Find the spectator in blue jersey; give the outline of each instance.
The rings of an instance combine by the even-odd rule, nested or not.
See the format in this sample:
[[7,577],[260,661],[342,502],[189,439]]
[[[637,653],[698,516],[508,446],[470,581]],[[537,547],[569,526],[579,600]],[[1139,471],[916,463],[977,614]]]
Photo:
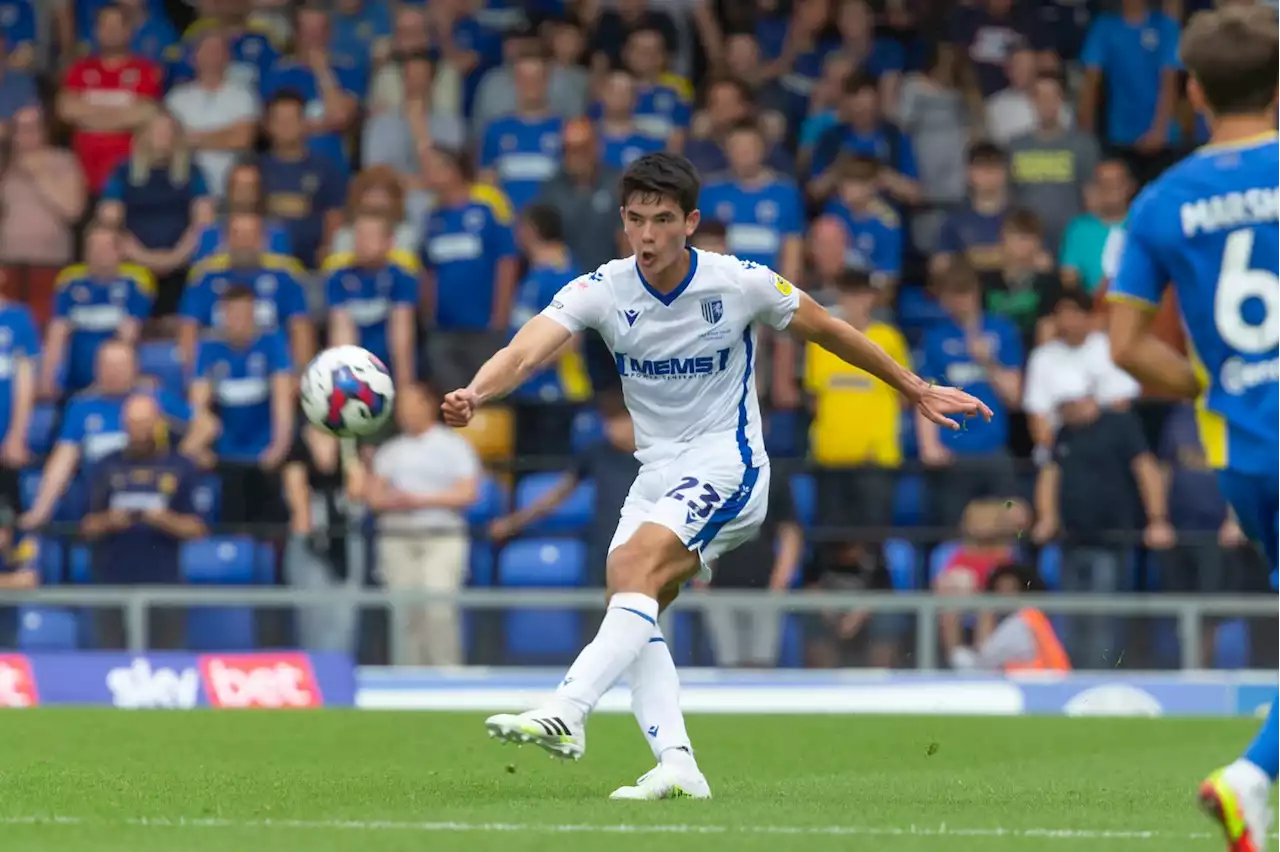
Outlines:
[[[63,47],[64,52],[68,52],[77,47],[81,53],[88,53],[96,49],[95,31],[98,15],[106,7],[113,6],[118,8],[124,5],[111,0],[78,0],[71,2],[54,4],[55,20],[58,44]],[[145,0],[148,16],[166,17],[164,0]]]
[[820,78],[826,58],[838,49],[840,37],[832,22],[833,13],[831,0],[798,0],[789,18],[773,15],[761,16],[756,25],[761,54],[766,63],[760,73],[765,80],[776,80],[781,96],[782,109],[788,120],[797,126],[807,112],[811,93]]
[[823,214],[834,216],[845,226],[848,239],[846,253],[847,266],[868,274],[874,288],[882,294],[882,300],[890,302],[901,274],[903,238],[898,214],[878,195],[879,173],[884,166],[870,157],[851,157],[837,164],[838,181],[835,195],[827,204]]
[[1024,45],[1037,52],[1036,60],[1044,70],[1052,70],[1058,61],[1051,49],[1051,42],[1040,21],[1034,4],[1019,3],[1014,0],[981,0],[975,3],[955,5],[948,20],[946,37],[952,51],[961,56],[967,56],[974,69],[978,85],[985,98],[1007,87],[1009,81],[1005,71],[1012,52]]
[[330,26],[328,13],[319,8],[304,7],[298,11],[294,56],[278,60],[262,82],[262,95],[269,100],[283,92],[297,93],[305,101],[305,125],[311,152],[327,159],[345,171],[351,168],[344,138],[354,125],[367,88],[368,69],[343,56],[330,55]]
[[29,309],[24,305],[0,298],[0,437],[0,499],[7,499],[11,506],[17,506],[17,473],[30,459],[28,434],[36,393],[36,361],[40,351],[38,335]]
[[801,277],[803,262],[803,199],[793,179],[773,172],[765,166],[766,142],[758,124],[750,119],[745,119],[726,136],[725,145],[730,167],[728,173],[709,180],[703,189],[699,204],[705,216],[719,220],[726,227],[729,252],[738,257],[770,267],[791,281]]
[[138,340],[142,324],[150,315],[155,292],[155,277],[144,268],[122,262],[118,229],[96,223],[85,235],[85,262],[65,268],[57,280],[52,319],[47,326],[41,368],[40,395],[48,399],[70,396],[93,384],[97,351],[106,340],[117,339],[132,345]]
[[157,11],[151,8],[148,0],[115,0],[124,13],[131,32],[130,53],[145,58],[162,67],[166,67],[181,60],[183,52],[178,34],[169,18],[162,9]]
[[193,417],[187,402],[162,389],[140,385],[134,349],[123,341],[111,340],[99,346],[94,384],[72,398],[64,414],[57,443],[45,463],[37,495],[20,521],[23,529],[33,529],[48,523],[58,502],[71,484],[82,464],[88,469],[105,457],[125,447],[129,442],[121,412],[126,398],[135,393],[154,397],[163,418],[156,428],[167,446],[172,446],[181,434],[178,449],[187,457],[211,462],[208,452],[217,431],[217,424],[205,417]]
[[26,72],[15,67],[9,67],[5,60],[9,44],[4,38],[0,38],[0,121],[10,122],[20,109],[39,105],[40,99],[33,79]]
[[261,117],[261,105],[256,90],[229,75],[229,53],[227,39],[219,31],[209,31],[200,37],[194,48],[195,79],[173,87],[165,97],[165,106],[183,126],[187,143],[203,173],[212,195],[219,199],[225,196],[228,174],[239,157],[252,150],[256,143]]
[[1180,35],[1178,23],[1143,0],[1122,0],[1119,13],[1106,12],[1098,16],[1091,25],[1080,58],[1086,70],[1077,111],[1078,127],[1092,133],[1099,124],[1098,110],[1104,84],[1106,107],[1104,140],[1110,152],[1125,156],[1140,184],[1145,184],[1172,162],[1174,154],[1170,146],[1178,92],[1180,65],[1177,54]]
[[637,100],[635,108],[636,125],[642,133],[664,142],[667,150],[678,153],[682,151],[687,138],[691,115],[688,94],[666,73],[667,54],[660,30],[645,27],[634,31],[627,38],[624,54],[625,67],[632,73],[637,81]]
[[309,317],[306,296],[300,281],[304,273],[293,258],[264,253],[261,248],[263,240],[261,216],[243,212],[232,215],[228,222],[228,252],[213,257],[194,268],[179,309],[179,351],[182,362],[191,366],[194,362],[197,338],[203,328],[220,329],[222,317],[220,298],[229,288],[236,285],[249,287],[256,295],[255,314],[258,326],[263,332],[280,330],[286,336],[296,363],[307,364],[315,351],[315,331]]
[[[735,78],[719,78],[711,81],[705,88],[704,107],[694,116],[690,138],[685,145],[684,154],[703,175],[712,175],[730,168],[725,148],[729,132],[745,120],[758,120],[763,132],[768,119],[758,111],[751,91],[742,81]],[[784,175],[794,175],[794,165],[783,145],[769,139],[766,132],[767,151],[764,162],[771,170]]]
[[547,92],[548,66],[545,57],[539,54],[531,54],[516,60],[513,75],[517,98],[516,110],[512,114],[497,118],[486,128],[479,152],[480,180],[503,190],[517,212],[536,197],[542,183],[554,176],[558,169],[561,156],[563,119],[548,112]]
[[931,381],[964,388],[988,404],[994,414],[989,423],[973,424],[959,430],[940,430],[936,425],[917,415],[916,426],[920,456],[927,468],[933,525],[954,529],[969,501],[984,498],[1011,498],[1017,493],[1012,459],[1006,447],[1009,435],[1008,416],[1021,400],[1023,349],[1019,328],[1005,318],[984,313],[980,281],[972,268],[959,258],[939,275],[935,286],[948,320],[929,329],[924,336],[921,375]]
[[436,147],[426,154],[425,177],[427,187],[437,195],[437,206],[428,217],[423,245],[424,289],[422,303],[428,325],[434,329],[427,337],[428,360],[433,382],[443,386],[464,386],[488,357],[505,343],[519,261],[515,247],[509,205],[499,193],[496,198],[471,187],[457,154]]
[[194,77],[192,51],[199,36],[211,30],[219,31],[228,40],[231,62],[228,71],[228,78],[258,92],[262,82],[280,56],[268,29],[250,20],[248,4],[242,0],[224,0],[218,5],[216,16],[197,20],[183,35],[185,56],[171,67],[171,83],[186,82]]
[[[125,445],[101,460],[91,476],[88,512],[81,521],[81,532],[91,543],[94,582],[100,585],[169,585],[182,583],[179,555],[182,543],[208,536],[208,531],[193,502],[196,472],[191,461],[156,439],[164,415],[153,396],[136,393],[122,403],[120,417],[123,422]],[[159,650],[178,650],[185,646],[185,609],[154,607],[148,610],[148,648]],[[96,648],[104,650],[122,650],[127,647],[124,614],[121,608],[101,607],[94,610]]]
[[[510,332],[512,336],[527,322],[547,307],[561,289],[580,274],[565,243],[560,217],[552,207],[535,204],[527,208],[520,217],[517,229],[519,246],[528,264],[528,271],[516,289],[510,321]],[[571,451],[570,436],[575,408],[568,404],[570,397],[564,381],[566,367],[563,361],[552,365],[532,376],[511,395],[516,411],[516,454],[564,454]]]
[[[600,154],[603,164],[620,172],[640,156],[662,150],[665,146],[663,141],[644,134],[639,131],[634,118],[635,94],[635,81],[629,72],[620,69],[609,72],[602,85],[600,95],[600,116],[597,123],[597,133],[601,149]],[[698,166],[701,173],[710,174],[704,167]]]
[[[236,213],[248,213],[261,216],[265,205],[263,194],[263,179],[257,163],[252,161],[235,163],[226,175],[226,192],[218,218],[204,227],[199,235],[197,247],[192,259],[194,265],[227,250],[227,225],[230,216]],[[263,220],[263,249],[265,253],[292,256],[292,250],[289,231],[283,223],[276,219]]]
[[36,46],[36,16],[30,0],[16,0],[0,6],[0,35],[6,56],[4,64],[11,68],[26,71],[34,70],[37,61]]
[[334,56],[346,58],[355,64],[369,68],[386,61],[390,56],[391,15],[389,3],[384,0],[335,0],[332,14],[330,47]]
[[223,321],[218,334],[200,342],[188,398],[193,412],[217,419],[221,429],[214,447],[222,486],[222,519],[230,524],[282,519],[280,468],[290,451],[295,432],[295,406],[292,385],[292,365],[285,337],[277,331],[264,331],[255,320],[255,292],[242,284],[230,286],[219,299]]
[[183,140],[180,127],[172,116],[162,113],[152,119],[134,141],[130,159],[118,166],[104,188],[97,213],[106,224],[124,228],[123,249],[125,259],[144,267],[157,277],[157,294],[153,311],[156,316],[167,316],[173,313],[180,299],[188,267],[195,252],[201,230],[214,219],[214,205],[201,169],[194,161]]
[[932,270],[944,269],[953,259],[963,256],[978,273],[998,272],[1002,264],[1001,239],[1003,224],[1009,208],[1009,186],[1007,158],[1003,150],[990,143],[977,143],[969,151],[967,175],[969,194],[961,208],[947,215],[940,228],[937,251],[930,262]]
[[353,252],[337,258],[338,264],[326,264],[325,294],[328,311],[329,346],[356,344],[373,353],[387,365],[398,386],[406,386],[416,379],[416,309],[420,285],[414,272],[392,258],[392,229],[397,225],[389,217],[363,212],[351,223]]
[[295,92],[282,91],[275,95],[267,109],[266,128],[270,141],[270,149],[258,162],[268,214],[282,221],[288,230],[294,256],[309,268],[317,264],[333,233],[342,223],[347,178],[340,166],[307,147],[306,100]]
[[855,73],[846,80],[838,111],[839,122],[825,131],[815,144],[811,159],[808,189],[811,196],[820,199],[829,195],[835,185],[835,175],[830,171],[842,153],[872,157],[885,166],[879,177],[880,188],[893,202],[909,205],[920,200],[916,160],[910,140],[901,130],[883,119],[876,80],[866,75]]
[[852,70],[865,73],[876,78],[881,101],[889,112],[895,112],[899,101],[900,86],[906,59],[902,44],[894,39],[876,36],[874,12],[867,0],[840,0],[834,18],[840,41],[837,49],[850,63]]

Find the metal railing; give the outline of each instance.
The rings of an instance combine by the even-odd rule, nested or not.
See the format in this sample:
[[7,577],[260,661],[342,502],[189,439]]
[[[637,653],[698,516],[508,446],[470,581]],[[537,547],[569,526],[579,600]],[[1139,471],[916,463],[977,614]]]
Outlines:
[[[938,670],[938,615],[945,612],[1011,612],[1033,605],[1048,614],[1171,618],[1176,621],[1182,669],[1197,668],[1205,617],[1277,617],[1280,612],[1276,595],[1233,596],[1149,595],[1103,596],[1056,594],[941,596],[926,592],[817,593],[808,591],[783,594],[760,591],[701,591],[684,593],[673,605],[673,610],[771,609],[783,614],[865,610],[875,613],[914,615],[918,669],[929,671]],[[464,589],[450,595],[424,591],[391,591],[350,587],[325,590],[240,587],[73,587],[61,586],[19,591],[0,589],[0,604],[66,607],[115,607],[124,609],[128,650],[141,653],[148,648],[148,610],[152,607],[253,607],[298,608],[317,607],[384,608],[389,611],[392,664],[405,660],[401,645],[407,633],[408,610],[418,604],[447,602],[462,608],[493,609],[601,609],[601,590],[519,589]]]

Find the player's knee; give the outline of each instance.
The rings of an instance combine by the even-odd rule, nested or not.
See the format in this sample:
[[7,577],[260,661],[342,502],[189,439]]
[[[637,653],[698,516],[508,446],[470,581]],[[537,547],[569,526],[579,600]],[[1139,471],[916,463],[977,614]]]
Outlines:
[[672,558],[663,549],[645,546],[642,542],[629,543],[615,550],[611,556],[607,568],[609,593],[630,592],[641,593],[660,600],[663,590],[675,583],[682,568],[673,564]]

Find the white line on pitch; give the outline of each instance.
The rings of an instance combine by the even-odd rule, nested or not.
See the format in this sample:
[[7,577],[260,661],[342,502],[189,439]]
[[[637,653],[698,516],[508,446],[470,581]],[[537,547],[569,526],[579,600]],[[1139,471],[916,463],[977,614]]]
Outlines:
[[893,837],[908,836],[947,838],[970,837],[1051,840],[1178,840],[1207,839],[1217,836],[1206,832],[1176,833],[1152,830],[1055,829],[1045,828],[970,828],[946,825],[876,826],[807,826],[660,824],[565,824],[430,822],[374,820],[297,820],[283,819],[243,820],[212,818],[134,818],[114,820],[59,816],[0,817],[0,825],[113,825],[151,828],[278,829],[423,832],[427,833],[676,834],[720,834]]

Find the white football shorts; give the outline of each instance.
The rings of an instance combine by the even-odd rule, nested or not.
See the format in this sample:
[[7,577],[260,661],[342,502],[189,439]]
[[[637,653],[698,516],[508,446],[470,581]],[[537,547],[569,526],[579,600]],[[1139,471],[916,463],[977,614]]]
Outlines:
[[721,452],[702,445],[656,465],[642,467],[627,496],[610,547],[610,552],[629,540],[642,523],[655,523],[672,530],[690,550],[698,552],[702,563],[701,579],[710,579],[710,565],[721,555],[755,538],[767,515],[770,478],[770,467],[767,461],[760,467],[746,467],[736,446]]

